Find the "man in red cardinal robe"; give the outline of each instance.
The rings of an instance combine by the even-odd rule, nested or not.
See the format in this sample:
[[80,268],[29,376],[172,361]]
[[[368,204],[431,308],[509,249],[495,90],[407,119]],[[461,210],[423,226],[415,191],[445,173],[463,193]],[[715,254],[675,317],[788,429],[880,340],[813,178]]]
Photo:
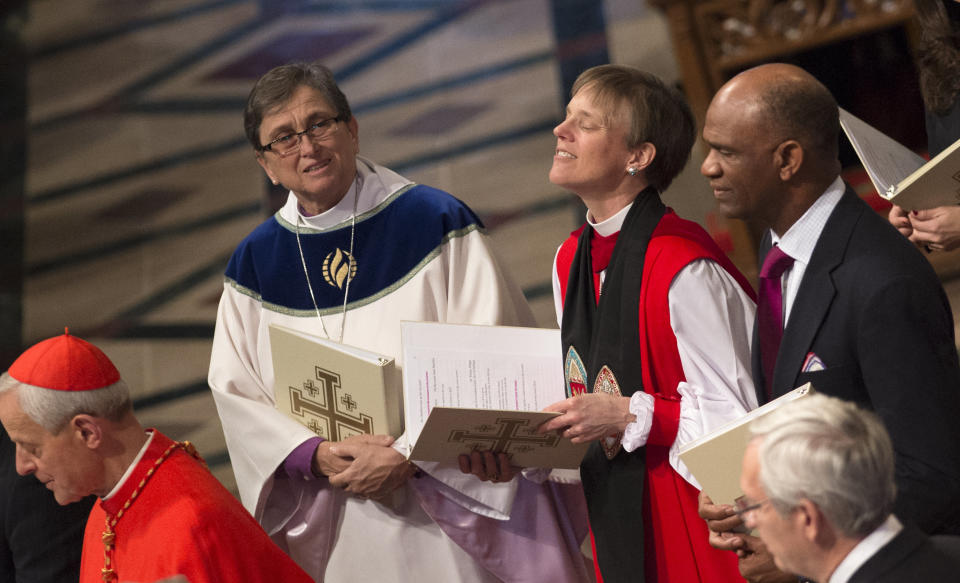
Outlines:
[[215,583],[232,581],[308,583],[312,581],[267,535],[236,499],[210,473],[191,444],[174,441],[154,429],[143,429],[133,412],[128,387],[110,360],[95,346],[68,333],[38,343],[22,354],[0,378],[0,421],[16,445],[16,469],[21,475],[34,474],[63,506],[93,493],[99,497],[88,519],[84,537],[80,583],[124,581],[150,582],[180,575],[192,583]]

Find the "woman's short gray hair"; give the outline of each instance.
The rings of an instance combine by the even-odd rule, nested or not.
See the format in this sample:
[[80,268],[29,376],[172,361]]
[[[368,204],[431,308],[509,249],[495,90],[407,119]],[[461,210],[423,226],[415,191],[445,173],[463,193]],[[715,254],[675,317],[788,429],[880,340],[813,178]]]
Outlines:
[[273,68],[265,74],[256,82],[249,95],[243,116],[245,135],[255,150],[262,151],[259,134],[260,126],[265,116],[275,109],[285,104],[299,87],[304,86],[312,88],[320,92],[324,98],[334,109],[339,120],[345,122],[352,120],[352,113],[347,99],[338,86],[330,69],[317,62],[295,62]]
[[0,378],[0,394],[9,391],[17,390],[20,407],[33,421],[52,434],[58,434],[75,415],[85,414],[117,421],[132,410],[132,406],[128,386],[122,379],[104,388],[84,391],[63,391],[44,388],[23,383],[4,373]]
[[882,423],[874,413],[858,408],[856,404],[820,394],[814,394],[784,406],[770,414],[753,422],[751,432],[758,442],[759,474],[762,485],[777,512],[784,516],[804,499],[814,502],[834,526],[845,535],[853,537],[865,536],[879,526],[892,511],[896,492],[894,477],[894,453],[890,438]]

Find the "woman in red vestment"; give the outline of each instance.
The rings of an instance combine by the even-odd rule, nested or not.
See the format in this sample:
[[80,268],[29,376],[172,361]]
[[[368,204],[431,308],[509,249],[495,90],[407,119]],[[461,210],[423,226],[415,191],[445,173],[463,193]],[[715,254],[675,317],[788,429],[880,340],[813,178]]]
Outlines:
[[753,293],[748,283],[701,227],[678,217],[659,198],[687,162],[695,137],[694,118],[680,94],[652,75],[628,66],[605,65],[584,71],[574,85],[565,120],[554,129],[558,141],[549,180],[577,194],[588,208],[586,223],[562,244],[555,260],[554,289],[561,329],[568,398],[546,408],[562,414],[541,427],[541,431],[555,430],[576,442],[593,442],[579,470],[588,502],[599,581],[693,582],[741,581],[734,556],[710,548],[705,524],[697,515],[698,486],[676,455],[679,446],[757,406],[750,374],[750,341],[754,312]]

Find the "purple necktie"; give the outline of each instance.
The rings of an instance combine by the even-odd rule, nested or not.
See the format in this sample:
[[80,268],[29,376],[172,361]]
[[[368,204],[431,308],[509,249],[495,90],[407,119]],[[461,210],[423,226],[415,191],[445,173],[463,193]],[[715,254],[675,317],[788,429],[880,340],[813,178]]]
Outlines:
[[768,397],[772,396],[772,377],[783,332],[783,305],[781,276],[793,264],[794,259],[782,251],[777,245],[768,252],[760,272],[760,278],[757,311],[761,363]]

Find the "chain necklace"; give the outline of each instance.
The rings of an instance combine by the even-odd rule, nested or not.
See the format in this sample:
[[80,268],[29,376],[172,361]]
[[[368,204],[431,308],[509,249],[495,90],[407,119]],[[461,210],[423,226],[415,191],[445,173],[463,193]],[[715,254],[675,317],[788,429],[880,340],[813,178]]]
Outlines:
[[106,518],[106,526],[101,538],[104,545],[104,566],[101,571],[103,581],[109,583],[117,580],[117,575],[113,565],[113,552],[115,548],[116,533],[114,529],[116,525],[143,490],[146,484],[160,466],[176,449],[181,448],[187,453],[202,462],[202,460],[191,442],[186,441],[172,443],[156,460],[115,516],[105,512]]
[[[355,193],[353,209],[351,220],[350,243],[348,257],[347,274],[343,300],[341,324],[338,342],[342,344],[345,326],[350,283],[353,277],[353,266],[355,262],[353,254],[358,201],[361,184],[360,173],[357,172],[355,183]],[[300,230],[301,216],[298,209],[295,230],[299,253],[310,296],[317,318],[320,322],[323,332],[327,339],[332,339],[326,328],[316,301],[300,238]]]

